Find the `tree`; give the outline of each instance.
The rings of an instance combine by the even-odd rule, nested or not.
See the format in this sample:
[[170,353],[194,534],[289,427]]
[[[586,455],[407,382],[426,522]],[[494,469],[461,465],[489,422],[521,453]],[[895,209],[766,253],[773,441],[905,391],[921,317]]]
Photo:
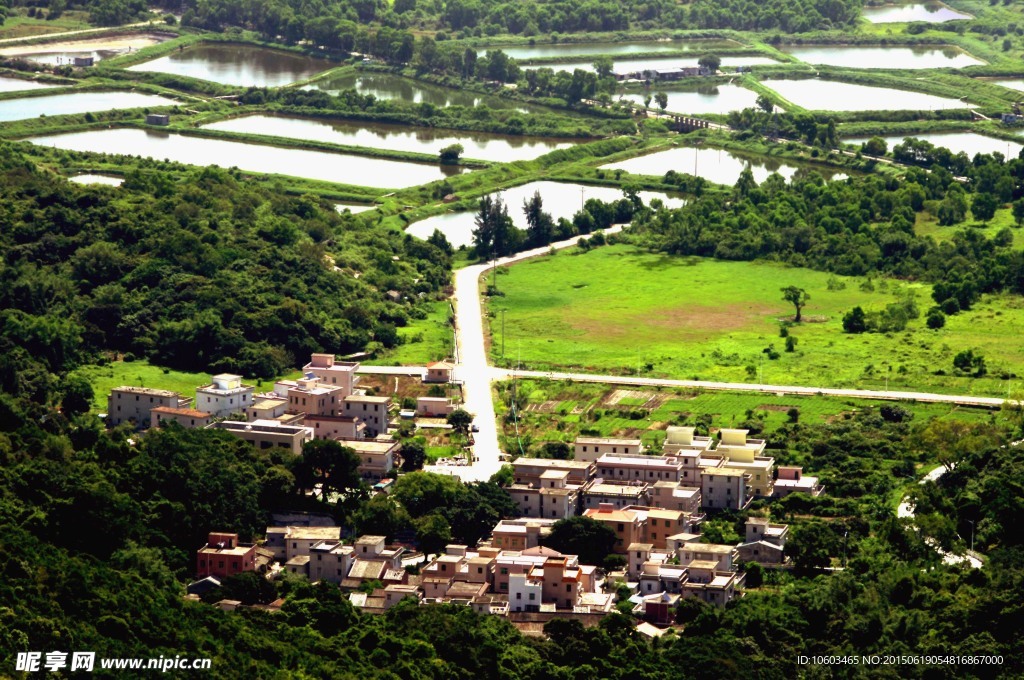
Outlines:
[[944,327],[946,320],[945,314],[941,310],[936,307],[929,310],[926,317],[926,324],[928,328],[935,330]]
[[462,408],[458,408],[449,413],[446,420],[448,424],[452,426],[455,431],[462,434],[467,434],[475,416]]
[[856,306],[843,317],[842,323],[845,332],[853,334],[864,333],[867,329],[866,314],[860,306]]
[[409,514],[403,506],[397,502],[393,496],[381,494],[373,497],[359,507],[352,516],[352,521],[360,534],[385,536],[387,541],[391,541],[398,532],[410,527],[411,521]]
[[1015,223],[1019,227],[1024,225],[1024,197],[1013,202],[1012,207],[1012,213]]
[[873,156],[884,156],[887,150],[887,145],[884,139],[875,135],[862,145],[862,151],[866,154]]
[[698,64],[700,68],[706,70],[712,74],[716,73],[721,65],[721,58],[713,54],[705,54],[698,59]]
[[321,488],[321,498],[325,499],[334,492],[352,503],[369,494],[359,472],[360,459],[354,450],[334,440],[315,439],[304,443],[302,455],[297,459],[293,470],[298,484],[305,488],[319,484]]
[[960,351],[953,359],[953,365],[955,369],[963,373],[969,373],[976,377],[982,377],[988,372],[984,358],[980,353],[976,354],[972,349]]
[[784,300],[791,303],[795,307],[796,313],[794,321],[798,323],[801,322],[801,315],[802,309],[810,299],[809,294],[804,289],[793,286],[788,286],[780,289],[783,294]]
[[654,96],[655,101],[659,107],[663,112],[667,109],[668,103],[668,97],[667,93],[663,91],[658,91]]
[[536,247],[547,245],[552,242],[554,231],[554,222],[550,214],[543,210],[543,200],[539,191],[535,191],[534,195],[524,200],[523,210],[527,223],[527,242],[531,245]]
[[756,102],[757,107],[766,113],[771,114],[774,110],[774,103],[770,96],[762,94],[757,96]]
[[451,528],[447,520],[439,513],[435,512],[425,516],[415,522],[418,543],[420,549],[424,554],[425,561],[429,555],[442,551],[452,540]]
[[975,194],[971,204],[971,212],[975,218],[983,222],[987,222],[993,218],[999,205],[997,197],[991,193],[985,192],[980,192]]
[[64,380],[63,391],[63,396],[61,404],[62,410],[66,416],[70,418],[88,412],[94,397],[94,391],[88,380],[81,376],[75,375],[70,375]]
[[553,525],[550,535],[541,541],[543,545],[565,554],[574,554],[579,556],[580,562],[584,564],[601,565],[607,556],[614,551],[617,539],[614,531],[604,523],[584,516],[576,516],[560,520]]
[[593,63],[594,70],[599,78],[605,78],[611,76],[613,69],[613,60],[609,57],[598,57]]
[[571,457],[572,452],[567,442],[555,441],[550,442],[546,442],[543,447],[544,457],[547,458],[566,460]]
[[402,471],[407,472],[418,470],[422,468],[426,459],[425,444],[419,439],[410,439],[403,442],[401,450],[402,460]]
[[442,149],[439,154],[440,163],[446,165],[454,165],[458,164],[460,158],[465,148],[460,144],[456,143],[448,146]]
[[493,205],[494,201],[490,195],[484,195],[480,200],[476,217],[474,221],[475,227],[472,232],[474,250],[480,258],[486,260],[491,258],[493,252],[494,228],[492,220]]
[[820,523],[810,523],[797,526],[785,548],[785,552],[793,561],[795,567],[803,572],[822,570],[831,563],[831,549],[835,541],[833,533],[830,528]]

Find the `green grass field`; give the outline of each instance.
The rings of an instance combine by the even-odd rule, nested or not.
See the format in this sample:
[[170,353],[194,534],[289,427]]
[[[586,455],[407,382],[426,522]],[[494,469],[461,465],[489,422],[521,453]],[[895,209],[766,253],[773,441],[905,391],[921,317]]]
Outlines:
[[107,397],[112,389],[123,385],[171,390],[194,398],[196,387],[209,383],[211,374],[182,372],[151,365],[146,360],[137,360],[132,362],[116,361],[103,366],[97,365],[84,366],[75,372],[90,381],[94,391],[93,410],[99,412],[105,412],[107,408]]
[[441,301],[431,304],[431,310],[426,318],[411,320],[408,326],[398,329],[404,342],[396,348],[364,362],[369,365],[424,365],[429,362],[450,357],[452,353],[453,330],[449,320],[451,309],[449,302]]
[[[1002,396],[1021,385],[998,378],[1001,372],[1024,374],[1018,329],[1024,326],[1024,298],[992,295],[971,310],[949,318],[946,327],[936,332],[925,328],[923,314],[932,304],[929,285],[876,280],[872,291],[861,290],[863,280],[770,263],[727,262],[653,254],[619,244],[583,253],[563,253],[515,265],[498,278],[504,296],[490,300],[492,334],[501,332],[496,311],[506,309],[506,357],[518,355],[524,367],[544,370],[557,367],[590,372],[638,373],[676,378],[832,387],[894,388]],[[900,333],[849,335],[842,331],[842,316],[856,304],[871,312],[895,301],[899,290],[915,292],[922,315]],[[789,328],[797,343],[795,352],[786,352],[779,325],[793,318],[794,308],[782,299],[780,288],[791,285],[805,289],[812,298],[804,310],[805,321]],[[953,374],[952,359],[963,348],[973,348],[985,356],[991,376],[979,379],[933,373],[938,370]],[[771,345],[781,356],[773,361],[763,351]]]

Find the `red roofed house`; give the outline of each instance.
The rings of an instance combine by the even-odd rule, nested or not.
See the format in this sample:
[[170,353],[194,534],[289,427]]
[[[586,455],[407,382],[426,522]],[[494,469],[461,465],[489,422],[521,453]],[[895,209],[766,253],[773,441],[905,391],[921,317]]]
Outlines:
[[211,532],[208,536],[207,544],[197,552],[197,577],[215,576],[222,577],[229,576],[248,571],[255,571],[256,545],[239,543],[237,534],[231,533]]
[[426,376],[423,382],[440,383],[446,383],[451,382],[453,372],[455,365],[447,361],[437,361],[428,364]]

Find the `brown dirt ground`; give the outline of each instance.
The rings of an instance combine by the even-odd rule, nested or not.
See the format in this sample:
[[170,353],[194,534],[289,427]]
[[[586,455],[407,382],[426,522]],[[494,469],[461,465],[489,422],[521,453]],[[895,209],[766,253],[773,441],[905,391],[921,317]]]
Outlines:
[[570,325],[589,336],[614,340],[645,334],[642,329],[647,329],[647,334],[662,336],[668,335],[679,340],[698,341],[729,332],[757,328],[766,324],[765,319],[778,311],[776,306],[737,303],[729,305],[670,307],[610,318],[591,319],[576,318],[571,321]]

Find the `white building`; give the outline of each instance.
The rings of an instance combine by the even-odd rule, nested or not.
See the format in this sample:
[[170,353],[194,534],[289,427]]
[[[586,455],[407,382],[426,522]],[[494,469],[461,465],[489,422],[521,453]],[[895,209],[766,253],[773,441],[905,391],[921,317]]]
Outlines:
[[196,402],[195,407],[199,410],[209,413],[214,417],[225,417],[235,414],[243,414],[253,402],[254,387],[249,385],[243,385],[241,376],[230,374],[213,375],[211,384],[199,387],[196,391]]

